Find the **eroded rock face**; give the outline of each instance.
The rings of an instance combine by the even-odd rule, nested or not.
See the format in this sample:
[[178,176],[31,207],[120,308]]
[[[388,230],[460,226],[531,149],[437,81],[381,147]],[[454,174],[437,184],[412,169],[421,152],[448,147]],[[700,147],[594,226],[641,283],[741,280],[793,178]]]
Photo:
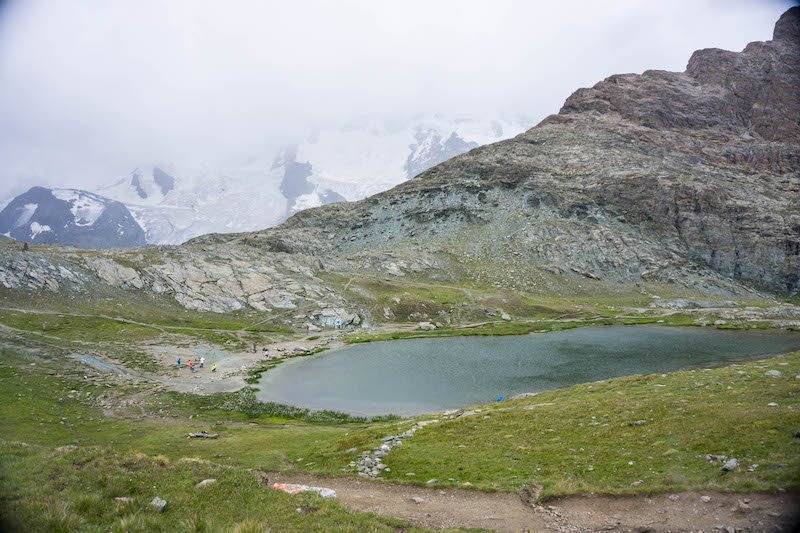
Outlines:
[[63,290],[88,293],[100,287],[123,290],[145,290],[171,297],[186,308],[219,313],[249,308],[261,311],[278,311],[298,308],[336,308],[353,323],[358,323],[358,316],[343,299],[328,288],[315,274],[322,268],[317,258],[276,253],[265,254],[246,247],[171,247],[167,249],[148,248],[127,252],[87,252],[56,248],[21,252],[20,244],[7,241],[0,248],[0,282],[6,289]]
[[725,293],[741,293],[741,283],[795,296],[800,290],[800,40],[798,34],[800,8],[792,8],[780,18],[772,41],[751,43],[741,52],[707,49],[694,53],[684,73],[653,71],[612,76],[590,88],[576,91],[559,112],[514,139],[478,148],[452,159],[391,190],[359,202],[322,207],[298,213],[280,227],[248,235],[249,243],[263,249],[315,255],[339,269],[376,269],[395,276],[403,272],[397,259],[406,259],[431,276],[459,269],[474,278],[508,287],[533,287],[555,276],[614,283],[665,282]]

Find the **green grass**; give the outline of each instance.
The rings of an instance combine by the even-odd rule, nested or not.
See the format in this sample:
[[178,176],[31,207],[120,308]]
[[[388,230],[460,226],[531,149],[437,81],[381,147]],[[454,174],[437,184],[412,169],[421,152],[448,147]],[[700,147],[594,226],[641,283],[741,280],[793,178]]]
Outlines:
[[[192,458],[172,460],[164,456],[152,456],[138,452],[121,452],[105,447],[71,448],[59,450],[4,441],[0,446],[0,470],[4,479],[0,489],[0,525],[4,530],[65,532],[80,531],[146,532],[157,531],[213,532],[312,531],[395,532],[403,523],[366,513],[350,512],[336,502],[307,494],[289,495],[266,487],[254,473],[237,468],[228,468]],[[156,495],[168,502],[160,514],[148,504]],[[217,483],[201,489],[194,487],[200,480],[214,478]],[[131,499],[121,504],[114,499],[120,497]]]
[[[78,316],[53,312],[25,312],[0,309],[0,324],[25,332],[48,341],[75,348],[89,346],[108,352],[114,359],[129,365],[147,370],[158,370],[158,366],[152,356],[137,348],[138,343],[160,339],[163,344],[179,344],[188,340],[213,344],[232,351],[249,350],[253,343],[263,344],[275,335],[265,336],[263,332],[271,328],[265,326],[246,331],[214,328],[214,322],[191,322],[191,327],[174,326],[169,324],[151,323],[144,325],[131,323],[129,318],[93,316]],[[290,335],[287,329],[277,335],[283,337]],[[81,310],[79,314],[85,314],[85,310]],[[273,327],[273,335],[278,331]],[[232,326],[229,322],[223,326]]]
[[[6,528],[33,530],[125,530],[156,530],[204,524],[214,531],[248,520],[265,521],[275,530],[294,529],[380,530],[397,525],[373,517],[351,513],[308,496],[286,500],[263,487],[250,469],[269,471],[293,469],[326,476],[344,475],[358,453],[378,447],[381,437],[406,430],[411,420],[364,421],[327,413],[312,413],[285,406],[254,403],[240,393],[203,396],[164,392],[152,393],[139,403],[125,407],[122,417],[108,417],[100,405],[147,393],[147,386],[123,385],[99,378],[84,380],[85,368],[65,358],[66,351],[29,342],[6,341],[0,350],[0,440],[0,511]],[[615,493],[693,490],[756,491],[800,487],[800,440],[793,437],[800,424],[800,352],[782,357],[712,369],[620,378],[541,393],[535,397],[489,405],[479,414],[427,426],[384,459],[392,469],[381,476],[391,483],[422,483],[434,477],[442,484],[489,490],[515,491],[526,485],[543,485],[545,497],[588,492]],[[737,457],[743,467],[728,475],[699,456],[708,453]],[[220,492],[195,492],[194,484],[207,476],[218,478]],[[152,513],[146,505],[157,494],[170,502],[164,514]],[[220,434],[217,440],[185,438],[198,429]],[[296,514],[298,502],[321,509],[310,515]],[[113,502],[115,496],[132,496],[135,501],[121,506]],[[766,369],[781,370],[781,377],[765,376]],[[63,445],[78,446],[75,450],[56,452]],[[753,473],[744,471],[749,464],[759,464]]]
[[[434,330],[420,330],[371,333],[354,333],[344,337],[344,341],[349,344],[402,339],[459,336],[521,335],[535,332],[539,333],[568,330],[579,327],[613,325],[638,325],[655,324],[671,326],[696,326],[696,317],[685,314],[675,314],[667,316],[617,317],[613,316],[601,317],[586,317],[572,321],[541,320],[524,322],[508,321],[488,322],[472,326],[450,327],[438,328]],[[748,326],[738,327],[734,324],[729,324],[726,329],[742,329]]]
[[[615,493],[709,489],[724,490],[766,490],[800,486],[800,439],[793,437],[800,424],[800,389],[796,375],[800,375],[800,352],[788,356],[712,369],[620,378],[541,393],[536,397],[493,405],[480,414],[430,426],[387,457],[391,472],[385,476],[394,482],[408,482],[407,472],[414,472],[417,482],[435,478],[457,485],[466,482],[483,489],[514,490],[530,484],[543,485],[545,496],[590,492]],[[738,458],[743,467],[729,474],[721,473],[721,464],[710,464],[699,456],[705,454],[721,454]],[[766,369],[780,369],[781,378],[765,376]],[[754,472],[744,471],[749,464],[759,464]],[[636,420],[646,420],[642,426],[630,425]]]
[[269,321],[258,323],[272,315],[254,311],[236,311],[223,314],[186,309],[169,296],[155,294],[148,291],[131,291],[111,288],[100,285],[93,285],[90,293],[78,297],[74,294],[65,292],[49,293],[45,291],[11,290],[0,286],[0,307],[29,309],[33,310],[119,317],[139,322],[152,323],[168,328],[197,328],[213,330],[228,330],[232,331],[245,330],[262,333],[288,334],[292,332],[283,324],[276,324]]
[[161,333],[158,329],[104,318],[50,314],[35,314],[0,310],[0,323],[14,328],[55,337],[68,341],[89,342],[126,342],[148,340],[158,337]]

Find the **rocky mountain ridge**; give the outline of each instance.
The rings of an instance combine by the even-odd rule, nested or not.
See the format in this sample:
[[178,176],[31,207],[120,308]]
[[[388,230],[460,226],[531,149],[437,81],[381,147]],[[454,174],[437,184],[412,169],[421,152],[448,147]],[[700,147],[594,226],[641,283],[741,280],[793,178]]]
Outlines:
[[[189,308],[217,312],[245,309],[296,312],[299,320],[324,309],[352,318],[354,308],[362,318],[389,319],[396,311],[388,307],[358,308],[363,297],[350,289],[353,279],[403,280],[426,287],[491,287],[513,294],[561,296],[614,294],[632,289],[653,297],[687,293],[714,300],[798,295],[800,267],[800,44],[800,8],[790,9],[777,23],[773,41],[750,44],[740,53],[706,49],[693,54],[685,73],[654,71],[613,76],[569,97],[560,112],[512,139],[478,147],[451,159],[390,190],[356,202],[336,203],[301,211],[276,228],[250,233],[205,235],[180,246],[88,255],[56,249],[33,250],[25,255],[5,247],[0,254],[0,279],[7,289],[62,290],[76,285],[61,269],[120,290],[144,290],[170,297]],[[458,310],[440,310],[442,321]]]

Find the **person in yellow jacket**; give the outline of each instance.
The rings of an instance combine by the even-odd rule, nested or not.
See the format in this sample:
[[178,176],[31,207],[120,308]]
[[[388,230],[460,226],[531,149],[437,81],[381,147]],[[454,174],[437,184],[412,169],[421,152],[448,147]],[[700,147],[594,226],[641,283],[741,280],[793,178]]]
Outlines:
[[216,362],[211,365],[211,372],[214,373],[216,372],[217,368]]

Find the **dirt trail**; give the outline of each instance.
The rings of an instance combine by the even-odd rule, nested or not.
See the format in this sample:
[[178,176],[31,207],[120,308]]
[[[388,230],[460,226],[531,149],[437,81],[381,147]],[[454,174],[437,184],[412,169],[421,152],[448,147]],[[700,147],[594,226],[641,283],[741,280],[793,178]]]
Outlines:
[[302,474],[273,473],[268,476],[269,482],[298,483],[331,488],[337,492],[337,501],[349,508],[397,518],[417,526],[436,529],[453,528],[482,528],[504,532],[524,532],[645,531],[657,532],[704,531],[747,531],[790,531],[791,514],[800,507],[800,493],[761,494],[726,494],[709,492],[626,496],[576,496],[552,500],[543,505],[532,505],[521,495],[445,488],[441,489],[388,484],[356,478],[325,478]]

